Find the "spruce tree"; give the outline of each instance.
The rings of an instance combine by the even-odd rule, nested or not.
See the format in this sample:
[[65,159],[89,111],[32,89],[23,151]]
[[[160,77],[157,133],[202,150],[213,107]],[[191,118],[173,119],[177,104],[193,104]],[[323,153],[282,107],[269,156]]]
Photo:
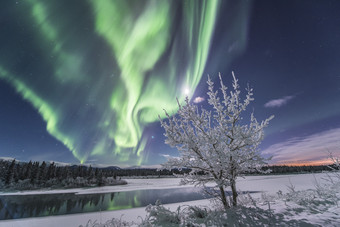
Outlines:
[[5,180],[5,184],[8,185],[9,185],[13,182],[14,172],[15,163],[15,159],[14,159],[9,166],[9,167],[6,174]]

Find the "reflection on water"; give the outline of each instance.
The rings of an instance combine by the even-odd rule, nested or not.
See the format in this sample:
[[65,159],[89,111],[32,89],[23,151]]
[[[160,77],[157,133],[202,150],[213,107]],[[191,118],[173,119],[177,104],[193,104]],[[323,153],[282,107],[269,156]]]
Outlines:
[[189,201],[207,198],[196,188],[176,188],[174,189],[164,189],[142,190],[133,191],[98,194],[83,194],[79,195],[74,193],[60,194],[28,195],[0,196],[0,220],[47,216],[79,213],[125,209],[137,207],[143,207],[155,203],[158,198],[163,204]]

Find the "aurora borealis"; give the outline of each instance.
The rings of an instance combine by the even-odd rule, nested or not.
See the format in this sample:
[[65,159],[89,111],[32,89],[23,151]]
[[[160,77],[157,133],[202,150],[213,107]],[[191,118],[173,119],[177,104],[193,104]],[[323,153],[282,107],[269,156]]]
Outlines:
[[[158,116],[164,117],[163,108],[172,114],[177,110],[176,96],[181,100],[187,95],[201,101],[198,105],[205,105],[204,99],[206,90],[205,81],[207,73],[215,77],[221,72],[227,85],[231,69],[239,78],[242,86],[248,83],[255,89],[255,116],[260,119],[276,114],[263,145],[264,153],[278,154],[276,162],[285,161],[284,154],[277,146],[286,147],[288,153],[294,154],[294,146],[290,147],[297,137],[302,144],[320,134],[324,137],[327,130],[332,130],[330,136],[335,134],[340,122],[336,120],[340,113],[339,101],[340,79],[336,59],[340,59],[339,32],[336,28],[340,23],[334,13],[340,6],[336,1],[301,1],[297,3],[289,0],[287,4],[264,1],[250,1],[140,0],[54,1],[32,0],[2,2],[0,21],[0,88],[4,88],[0,94],[0,155],[24,160],[46,158],[57,161],[122,165],[140,165],[159,164],[168,155],[176,155],[175,151],[165,146],[163,132],[159,125]],[[321,156],[306,153],[308,159],[300,156],[287,159],[289,163],[304,160],[318,161]],[[36,114],[41,120],[28,120],[27,126],[23,128],[18,119]],[[19,106],[28,105],[32,108],[17,116],[22,111]],[[330,140],[328,148],[334,148],[334,140]],[[28,134],[20,139],[21,132]]]
[[[77,2],[78,7],[72,6],[66,1],[52,1],[48,3],[44,1],[33,0],[19,2],[8,7],[12,12],[20,16],[25,28],[24,36],[31,36],[33,40],[25,40],[24,51],[30,51],[34,57],[24,56],[22,60],[30,72],[21,72],[22,64],[6,64],[9,58],[8,54],[1,53],[7,59],[1,59],[0,76],[12,85],[23,98],[31,103],[40,113],[47,125],[47,131],[66,146],[81,163],[86,161],[90,156],[103,155],[111,156],[120,162],[133,162],[140,163],[143,159],[143,151],[147,142],[143,135],[143,130],[146,125],[158,120],[158,114],[162,114],[162,107],[174,111],[177,105],[171,101],[175,97],[183,97],[181,84],[194,90],[201,78],[207,57],[219,1],[204,1],[200,2],[190,1],[181,2],[157,1],[99,1]],[[16,43],[9,43],[12,47],[7,49],[10,53]],[[175,28],[174,23],[180,23]]]

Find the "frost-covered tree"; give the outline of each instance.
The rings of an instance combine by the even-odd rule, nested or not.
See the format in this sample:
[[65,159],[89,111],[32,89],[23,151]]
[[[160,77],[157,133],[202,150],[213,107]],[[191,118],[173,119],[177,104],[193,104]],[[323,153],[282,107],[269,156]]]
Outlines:
[[[186,98],[185,105],[181,105],[177,99],[179,109],[176,115],[170,116],[165,110],[168,120],[161,120],[161,126],[165,129],[166,143],[173,147],[177,147],[180,153],[180,157],[170,158],[162,167],[167,169],[178,168],[187,168],[192,169],[190,173],[184,175],[183,184],[193,184],[197,186],[203,186],[208,192],[207,182],[213,182],[217,183],[212,192],[216,198],[220,199],[225,209],[229,209],[232,206],[237,206],[237,198],[236,179],[244,173],[259,170],[266,163],[267,159],[261,156],[258,147],[264,136],[264,127],[266,127],[273,116],[259,123],[252,113],[248,123],[244,124],[245,120],[241,116],[253,99],[253,90],[248,87],[244,100],[241,99],[241,94],[238,82],[233,73],[233,89],[229,92],[223,82],[220,74],[221,94],[221,99],[219,96],[218,91],[214,91],[213,84],[209,76],[207,82],[209,86],[208,97],[208,103],[212,106],[211,111],[203,108],[200,109]],[[232,193],[231,201],[229,201],[225,189],[230,186]]]
[[16,160],[14,158],[13,160],[9,166],[9,168],[8,168],[5,180],[5,184],[8,185],[12,183],[14,176],[15,168],[15,164]]

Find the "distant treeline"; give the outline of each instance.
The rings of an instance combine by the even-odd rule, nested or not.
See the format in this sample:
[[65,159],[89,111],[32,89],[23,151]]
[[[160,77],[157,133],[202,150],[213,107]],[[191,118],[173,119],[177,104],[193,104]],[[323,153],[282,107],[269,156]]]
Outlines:
[[159,170],[155,168],[136,168],[132,169],[115,169],[114,171],[117,176],[124,177],[156,177],[173,176],[174,174],[178,174],[178,175],[186,173],[188,173],[192,170],[188,169],[180,169],[182,170],[176,169],[169,170],[163,169],[164,170]]
[[263,170],[267,170],[269,169],[271,170],[271,174],[280,174],[299,173],[313,173],[326,171],[330,171],[337,168],[333,165],[327,165],[309,166],[305,165],[301,166],[296,166],[278,165],[274,165],[272,166],[267,166],[262,168]]
[[[191,169],[184,169],[180,170],[176,169],[171,170],[161,170],[145,168],[123,169],[118,167],[94,168],[91,166],[76,165],[68,166],[57,166],[54,162],[50,163],[42,162],[21,162],[4,160],[0,160],[0,188],[16,189],[21,190],[28,189],[47,188],[45,187],[60,188],[85,187],[126,184],[126,181],[120,179],[123,177],[156,177],[171,176],[174,174],[180,174],[189,173]],[[290,166],[282,165],[280,166],[271,166],[263,167],[263,170],[271,169],[271,174],[309,173],[326,171],[330,171],[332,166],[321,165],[319,166]],[[248,174],[261,174],[258,172],[254,172],[252,173],[245,173]]]
[[31,161],[27,163],[23,162],[0,160],[0,188],[5,189],[10,189],[25,190],[30,189],[45,188],[49,187],[54,188],[62,188],[85,187],[96,186],[117,185],[126,184],[127,182],[118,178],[114,169],[103,169],[84,166],[57,166],[54,162],[50,163],[42,162],[33,162]]
[[[282,165],[278,166],[277,165],[273,166],[266,166],[262,168],[263,172],[269,169],[271,170],[270,174],[279,174],[302,173],[313,173],[325,171],[332,171],[330,170],[337,168],[334,166],[321,165],[319,166],[292,166]],[[114,170],[114,173],[118,176],[142,176],[140,177],[147,176],[170,176],[174,174],[178,174],[189,173],[191,169],[184,169],[180,170],[176,169],[168,170],[162,170],[160,171],[155,168],[153,169],[140,168],[142,169],[135,168],[137,169],[118,169]],[[255,171],[250,173],[244,173],[247,174],[262,174],[259,172]]]

